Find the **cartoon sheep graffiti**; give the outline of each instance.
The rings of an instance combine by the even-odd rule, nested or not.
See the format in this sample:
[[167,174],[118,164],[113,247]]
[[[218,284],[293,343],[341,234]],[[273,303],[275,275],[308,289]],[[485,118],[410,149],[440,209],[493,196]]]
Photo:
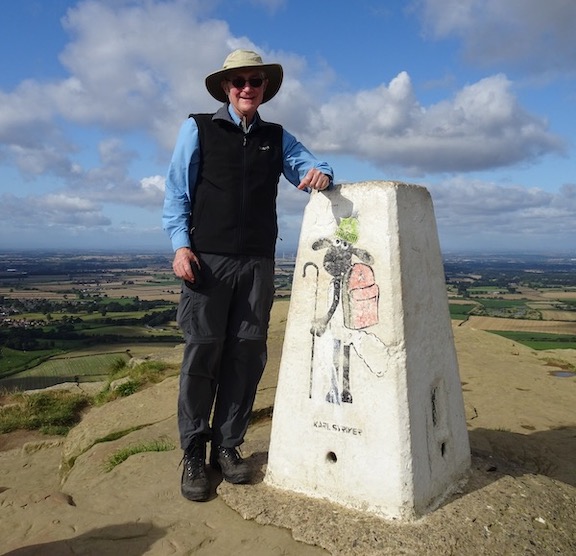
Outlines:
[[[379,288],[375,281],[372,265],[375,261],[370,253],[353,245],[358,241],[358,220],[354,217],[342,218],[334,237],[317,239],[311,246],[315,251],[326,249],[323,260],[323,269],[331,276],[329,306],[325,315],[317,317],[318,291],[316,293],[314,317],[310,331],[312,335],[312,346],[309,397],[312,397],[312,389],[314,370],[314,361],[315,337],[322,337],[330,326],[333,334],[330,387],[325,400],[331,403],[353,403],[350,381],[350,348],[354,347],[359,356],[375,374],[380,375],[380,370],[373,370],[359,347],[363,340],[365,344],[367,339],[378,348],[385,350],[384,344],[375,336],[364,331],[368,328],[378,324],[378,310]],[[314,262],[307,262],[302,270],[305,278],[309,267],[315,267],[317,290],[320,270]],[[342,325],[334,323],[336,310],[340,304],[342,311]],[[342,383],[340,386],[340,365],[342,369]]]

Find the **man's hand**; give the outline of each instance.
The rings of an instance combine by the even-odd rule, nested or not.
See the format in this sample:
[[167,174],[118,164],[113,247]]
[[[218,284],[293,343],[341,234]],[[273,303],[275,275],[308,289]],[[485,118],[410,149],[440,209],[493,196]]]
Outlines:
[[324,190],[329,186],[330,180],[329,176],[328,176],[317,169],[314,168],[310,169],[297,187],[298,189],[302,190],[307,188],[319,190]]
[[176,250],[173,261],[173,270],[176,276],[184,280],[194,283],[195,279],[191,266],[191,261],[193,261],[200,267],[199,260],[191,249],[187,247]]

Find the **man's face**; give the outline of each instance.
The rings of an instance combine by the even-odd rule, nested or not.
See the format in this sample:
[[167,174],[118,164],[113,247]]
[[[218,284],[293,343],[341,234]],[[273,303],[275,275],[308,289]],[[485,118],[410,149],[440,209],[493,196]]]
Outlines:
[[232,73],[227,79],[222,82],[222,86],[227,96],[236,113],[240,118],[245,117],[250,122],[262,102],[265,89],[267,84],[267,80],[262,78],[263,74],[259,71],[251,70],[249,71],[240,71]]

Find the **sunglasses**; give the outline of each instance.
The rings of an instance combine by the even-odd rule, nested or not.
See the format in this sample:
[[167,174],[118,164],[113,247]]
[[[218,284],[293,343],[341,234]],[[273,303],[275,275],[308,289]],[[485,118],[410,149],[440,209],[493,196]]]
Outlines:
[[242,77],[236,77],[228,80],[235,88],[239,89],[243,89],[247,83],[253,88],[258,88],[262,86],[264,80],[261,78],[253,78],[245,79]]

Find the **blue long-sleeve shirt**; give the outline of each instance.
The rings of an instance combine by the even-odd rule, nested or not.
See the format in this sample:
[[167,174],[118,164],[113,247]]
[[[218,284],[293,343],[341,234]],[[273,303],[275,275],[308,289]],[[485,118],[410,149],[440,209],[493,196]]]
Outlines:
[[[168,171],[166,180],[163,216],[163,226],[170,238],[174,252],[181,247],[190,247],[189,230],[190,226],[189,219],[191,213],[194,196],[194,190],[197,179],[200,161],[200,149],[197,124],[194,118],[188,118],[181,126]],[[311,168],[316,168],[330,177],[331,183],[333,179],[333,170],[328,164],[317,159],[289,132],[283,130],[282,142],[283,156],[283,174],[289,182],[297,186]],[[240,119],[230,105],[228,110],[232,118],[237,125],[241,125]]]

